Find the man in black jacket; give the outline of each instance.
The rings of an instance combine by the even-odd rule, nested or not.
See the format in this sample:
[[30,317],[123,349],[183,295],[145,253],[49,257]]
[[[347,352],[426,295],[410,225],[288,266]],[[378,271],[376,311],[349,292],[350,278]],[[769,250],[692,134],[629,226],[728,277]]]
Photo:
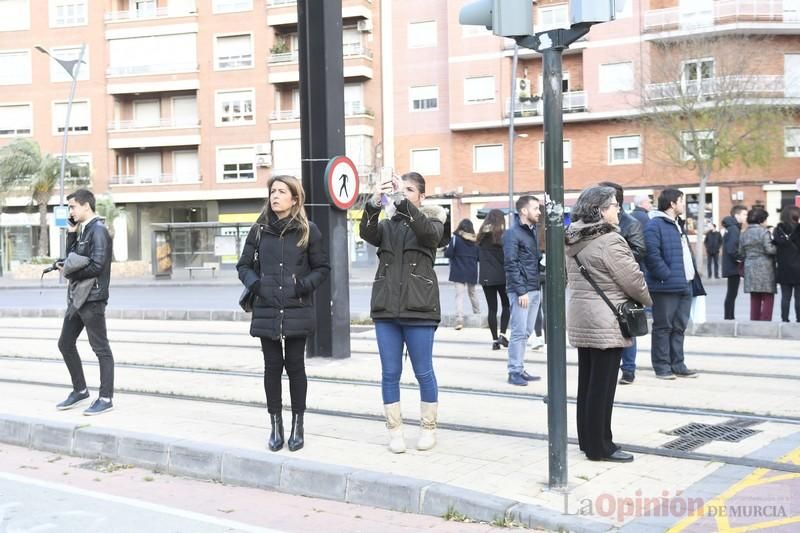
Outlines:
[[727,289],[724,304],[724,320],[735,320],[735,303],[739,288],[741,276],[740,271],[741,259],[738,251],[741,228],[747,217],[747,206],[737,205],[731,209],[731,215],[726,217],[722,221],[722,225],[725,232],[722,243],[722,276],[727,279]]
[[[619,233],[624,237],[630,248],[636,261],[640,264],[640,269],[646,253],[643,226],[635,217],[620,208],[619,215]],[[632,346],[624,348],[622,352],[621,363],[622,376],[618,383],[624,385],[633,383],[635,377],[637,346],[636,337],[632,337]],[[624,202],[624,190],[621,185],[613,182],[600,182],[599,186],[614,188],[617,202],[622,207]]]
[[722,243],[722,238],[720,233],[712,222],[704,240],[704,244],[707,254],[707,264],[708,278],[711,279],[712,275],[712,263],[713,265],[713,271],[715,279],[719,279],[719,254]]
[[[100,384],[99,397],[84,411],[84,415],[96,415],[112,410],[114,363],[107,336],[105,310],[108,301],[112,250],[112,241],[106,227],[95,213],[95,196],[87,189],[80,189],[67,196],[71,221],[67,237],[67,255],[74,254],[88,258],[88,263],[82,268],[65,275],[70,283],[67,313],[64,320],[58,345],[71,376],[73,390],[65,400],[57,405],[58,410],[71,409],[85,402],[89,397],[80,357],[76,345],[76,341],[82,330],[86,329],[90,345],[98,358],[100,370]],[[94,280],[83,304],[77,305],[70,299],[77,284],[85,286],[85,280]],[[58,263],[59,269],[63,271],[63,259]]]

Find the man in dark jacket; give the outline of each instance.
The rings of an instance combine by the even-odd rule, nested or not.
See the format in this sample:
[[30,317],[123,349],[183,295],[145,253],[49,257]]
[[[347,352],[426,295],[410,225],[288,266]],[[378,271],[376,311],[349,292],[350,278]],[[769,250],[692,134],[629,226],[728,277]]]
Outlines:
[[508,351],[508,383],[525,387],[528,382],[540,379],[540,377],[528,374],[524,369],[524,353],[528,338],[533,333],[540,300],[539,267],[540,252],[537,238],[536,227],[540,212],[540,204],[536,197],[529,195],[523,195],[516,202],[517,213],[511,226],[503,235],[504,265],[506,280],[506,288],[511,305],[511,336]]
[[726,217],[722,221],[722,225],[725,232],[722,242],[722,276],[727,279],[727,289],[724,304],[724,320],[735,320],[735,303],[739,288],[741,276],[740,270],[741,260],[738,250],[741,228],[747,218],[747,206],[737,205],[731,209],[731,215]]
[[694,265],[688,243],[679,218],[685,211],[685,196],[680,190],[668,188],[663,190],[658,200],[658,209],[645,230],[647,272],[645,273],[647,284],[653,300],[653,318],[651,348],[652,365],[658,379],[673,379],[677,377],[696,377],[697,373],[687,368],[684,361],[684,337],[689,318],[692,301],[692,280],[694,276]]
[[634,209],[631,214],[641,225],[644,231],[650,220],[650,214],[652,207],[652,201],[649,195],[643,194],[634,196]]
[[[86,266],[66,275],[71,287],[85,280],[94,279],[94,283],[84,303],[77,308],[71,301],[63,323],[58,345],[71,376],[73,390],[65,400],[57,405],[58,410],[71,409],[85,402],[89,397],[80,357],[76,345],[76,341],[82,330],[86,329],[90,346],[98,358],[100,370],[100,384],[99,397],[84,411],[84,415],[97,415],[113,409],[114,359],[108,342],[105,315],[105,309],[108,301],[112,252],[112,242],[108,231],[95,212],[95,196],[87,189],[79,189],[67,197],[72,222],[68,227],[66,252],[89,258]],[[59,270],[63,269],[63,260],[58,262]]]
[[707,262],[708,278],[712,278],[712,263],[713,265],[713,271],[715,279],[719,279],[719,254],[722,243],[721,233],[717,230],[716,225],[712,223],[708,231],[704,240],[704,244],[707,255]]
[[[646,250],[643,228],[639,221],[630,214],[620,208],[619,215],[619,233],[624,237],[638,264],[643,262]],[[633,337],[631,346],[623,348],[621,359],[622,376],[618,383],[624,385],[633,383],[635,377],[637,345],[635,336]],[[613,182],[602,182],[598,185],[615,189],[617,203],[622,206],[624,202],[624,190],[622,186]]]

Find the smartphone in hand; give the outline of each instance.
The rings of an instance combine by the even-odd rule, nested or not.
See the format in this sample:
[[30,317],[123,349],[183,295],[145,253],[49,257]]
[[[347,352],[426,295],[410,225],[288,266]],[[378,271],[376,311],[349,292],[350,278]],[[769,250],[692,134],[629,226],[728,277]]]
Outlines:
[[77,223],[72,215],[67,220],[68,224],[71,226],[77,226]]

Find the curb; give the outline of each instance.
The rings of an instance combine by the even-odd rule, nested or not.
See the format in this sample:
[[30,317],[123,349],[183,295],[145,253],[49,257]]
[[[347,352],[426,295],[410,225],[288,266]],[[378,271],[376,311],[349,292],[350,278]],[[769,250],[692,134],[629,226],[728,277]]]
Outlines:
[[441,483],[294,458],[279,454],[232,448],[175,438],[0,414],[0,442],[33,449],[93,459],[100,458],[122,462],[175,475],[362,505],[395,511],[438,516],[455,511],[475,520],[489,522],[499,519],[513,520],[528,526],[585,533],[598,533],[613,530],[613,526],[584,518],[562,514],[554,510]]
[[[800,323],[733,321],[712,321],[694,324],[689,322],[685,335],[694,336],[762,338],[775,339],[800,340]],[[250,322],[250,314],[239,310],[199,310],[107,308],[105,318],[114,319],[199,321],[219,321]],[[64,316],[64,308],[0,308],[0,318],[60,318]],[[485,328],[489,326],[485,316],[468,315],[463,319],[464,328]],[[363,312],[350,312],[351,324],[372,324],[369,313]],[[440,327],[453,327],[456,323],[456,315],[443,315]]]

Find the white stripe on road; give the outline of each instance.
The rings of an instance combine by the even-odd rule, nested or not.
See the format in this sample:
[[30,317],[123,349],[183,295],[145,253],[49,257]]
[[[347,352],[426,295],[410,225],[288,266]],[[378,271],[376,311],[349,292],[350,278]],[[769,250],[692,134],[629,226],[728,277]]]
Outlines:
[[279,530],[256,527],[238,522],[214,517],[198,513],[168,507],[161,505],[113,495],[76,488],[61,484],[32,479],[17,475],[0,472],[0,479],[31,485],[61,492],[125,505],[141,509],[170,515],[203,523],[232,529],[238,531],[253,533],[286,533]]

